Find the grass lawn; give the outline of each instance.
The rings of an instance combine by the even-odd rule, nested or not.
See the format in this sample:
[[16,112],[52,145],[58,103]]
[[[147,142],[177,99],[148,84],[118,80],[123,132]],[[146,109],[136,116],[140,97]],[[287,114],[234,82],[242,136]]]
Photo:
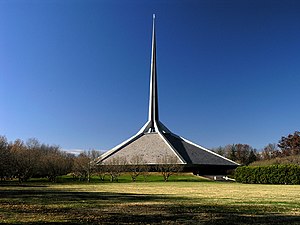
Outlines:
[[89,184],[74,182],[55,184],[44,182],[31,182],[21,185],[11,182],[0,184],[0,223],[9,224],[114,224],[235,224],[300,224],[300,185],[253,185],[207,181],[191,175],[174,177],[168,182],[157,181],[160,178],[149,178],[149,182],[125,182],[127,178],[119,183],[93,183]]

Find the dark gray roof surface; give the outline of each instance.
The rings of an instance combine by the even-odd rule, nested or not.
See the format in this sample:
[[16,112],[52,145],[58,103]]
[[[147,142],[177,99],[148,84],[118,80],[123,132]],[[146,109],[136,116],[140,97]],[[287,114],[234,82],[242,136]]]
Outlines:
[[238,165],[214,153],[198,147],[198,146],[189,143],[179,137],[169,133],[167,135],[166,133],[162,135],[164,135],[168,141],[173,147],[182,157],[187,163],[187,164],[208,165],[226,165],[235,166]]

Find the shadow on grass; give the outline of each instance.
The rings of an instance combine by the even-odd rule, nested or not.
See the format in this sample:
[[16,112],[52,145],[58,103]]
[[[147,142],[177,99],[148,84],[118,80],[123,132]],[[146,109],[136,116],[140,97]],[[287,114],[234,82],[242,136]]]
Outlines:
[[27,184],[21,183],[23,184],[8,183],[3,183],[1,184],[0,182],[0,187],[30,187],[28,188],[33,187],[48,187],[48,185],[37,184],[25,183]]
[[[192,199],[167,195],[132,194],[128,193],[98,192],[75,192],[52,190],[42,190],[38,189],[28,190],[4,190],[0,192],[0,217],[5,220],[9,221],[9,217],[21,218],[25,215],[34,218],[27,222],[26,220],[15,220],[12,224],[206,224],[289,224],[300,224],[300,216],[288,216],[278,213],[279,207],[267,205],[229,205],[211,204],[206,200],[197,198],[197,203]],[[45,219],[41,219],[44,215]]]
[[[81,202],[86,204],[90,203],[92,204],[95,200],[99,203],[107,203],[105,202],[114,203],[121,203],[140,202],[149,201],[153,202],[170,198],[163,195],[158,195],[136,194],[123,193],[107,192],[79,192],[65,191],[61,191],[35,190],[4,190],[0,192],[0,201],[5,198],[12,200],[20,200],[25,203],[29,204],[38,202],[45,203],[52,203],[65,205],[65,204],[74,202],[79,203]],[[181,198],[177,198],[178,200]]]

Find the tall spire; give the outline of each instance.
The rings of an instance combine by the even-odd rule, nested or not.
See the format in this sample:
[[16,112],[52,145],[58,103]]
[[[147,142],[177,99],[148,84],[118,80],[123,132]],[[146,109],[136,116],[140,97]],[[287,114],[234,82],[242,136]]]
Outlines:
[[[148,120],[140,130],[133,136],[100,156],[96,163],[100,165],[110,164],[115,165],[114,160],[120,157],[130,158],[140,154],[144,155],[143,164],[149,166],[154,169],[155,165],[168,163],[159,160],[163,156],[174,158],[173,164],[183,165],[186,171],[189,171],[203,175],[218,174],[226,174],[226,171],[230,169],[235,169],[239,164],[236,163],[205,148],[187,140],[171,132],[163,123],[159,121],[158,106],[157,72],[156,67],[156,46],[155,23],[155,16],[153,14],[152,47],[150,83],[149,110]],[[132,165],[130,161],[128,165]]]
[[150,122],[149,132],[155,132],[158,127],[157,124],[159,120],[158,107],[158,99],[157,82],[157,78],[156,59],[156,43],[155,24],[155,14],[153,14],[153,19],[152,38],[152,46],[151,65],[151,69],[150,88],[149,105],[149,109],[148,122]]

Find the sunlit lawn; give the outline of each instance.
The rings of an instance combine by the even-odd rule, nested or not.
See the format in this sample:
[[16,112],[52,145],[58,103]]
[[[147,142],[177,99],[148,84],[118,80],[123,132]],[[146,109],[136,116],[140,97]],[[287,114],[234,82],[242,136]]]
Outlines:
[[150,177],[150,182],[94,183],[90,184],[80,183],[68,183],[56,184],[31,182],[21,186],[14,183],[0,184],[0,219],[2,223],[42,224],[55,222],[59,224],[67,223],[107,224],[195,224],[300,224],[300,186],[284,185],[249,185],[243,184],[206,181],[197,177],[185,176],[175,178],[169,182],[155,182]]

